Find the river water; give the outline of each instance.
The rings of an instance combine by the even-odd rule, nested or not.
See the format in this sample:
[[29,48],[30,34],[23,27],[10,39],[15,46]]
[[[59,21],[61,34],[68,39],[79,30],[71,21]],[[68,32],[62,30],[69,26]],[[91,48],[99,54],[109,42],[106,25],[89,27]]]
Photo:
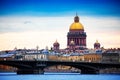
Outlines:
[[90,75],[84,75],[86,74],[82,75],[84,74],[72,73],[46,73],[43,75],[44,74],[40,75],[42,74],[35,75],[37,74],[33,75],[18,75],[15,73],[0,73],[0,80],[120,80],[120,75],[116,74],[104,74]]

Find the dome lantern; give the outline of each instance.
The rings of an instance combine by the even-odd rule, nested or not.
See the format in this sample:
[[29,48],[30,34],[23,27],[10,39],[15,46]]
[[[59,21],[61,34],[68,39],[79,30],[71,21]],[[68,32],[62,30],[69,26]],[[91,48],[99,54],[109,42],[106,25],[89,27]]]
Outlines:
[[79,17],[76,15],[74,18],[74,22],[79,22]]
[[79,17],[77,16],[77,12],[76,15],[74,18],[74,23],[72,23],[69,30],[71,31],[72,30],[84,30],[84,29],[83,25],[79,22]]

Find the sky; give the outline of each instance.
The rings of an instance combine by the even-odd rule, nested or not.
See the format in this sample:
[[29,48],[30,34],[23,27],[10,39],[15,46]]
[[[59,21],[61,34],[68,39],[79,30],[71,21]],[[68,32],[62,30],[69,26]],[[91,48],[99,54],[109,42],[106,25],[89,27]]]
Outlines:
[[27,48],[28,49],[35,49],[38,45],[40,50],[48,46],[48,48],[52,47],[54,42],[57,40],[60,44],[60,48],[64,49],[65,48],[67,47],[67,33],[69,30],[70,25],[74,22],[74,18],[76,14],[77,13],[80,19],[80,21],[83,25],[86,33],[87,33],[87,48],[93,48],[93,45],[97,39],[101,43],[101,47],[108,48],[120,48],[120,0],[0,0],[0,46],[0,50],[10,50],[15,48],[16,47],[19,49]]

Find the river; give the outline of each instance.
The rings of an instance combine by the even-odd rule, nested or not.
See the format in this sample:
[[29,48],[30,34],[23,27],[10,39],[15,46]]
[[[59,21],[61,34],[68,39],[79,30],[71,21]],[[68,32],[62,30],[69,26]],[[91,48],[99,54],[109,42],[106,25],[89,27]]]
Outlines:
[[44,74],[40,75],[42,74],[35,75],[37,74],[33,75],[18,75],[15,73],[0,73],[0,80],[120,80],[120,75],[116,74],[104,74],[90,75],[84,75],[86,74],[82,75],[84,74],[72,73],[46,73],[43,75]]

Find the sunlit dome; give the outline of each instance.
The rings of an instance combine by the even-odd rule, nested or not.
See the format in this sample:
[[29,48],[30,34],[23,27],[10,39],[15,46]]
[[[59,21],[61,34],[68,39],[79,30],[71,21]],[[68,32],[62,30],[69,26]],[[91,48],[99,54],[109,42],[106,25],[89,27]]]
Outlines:
[[82,24],[78,22],[77,23],[75,22],[71,24],[70,29],[71,30],[84,30],[84,28]]
[[74,19],[74,23],[71,24],[70,29],[71,30],[84,30],[84,29],[83,25],[79,22],[79,17],[76,15]]

